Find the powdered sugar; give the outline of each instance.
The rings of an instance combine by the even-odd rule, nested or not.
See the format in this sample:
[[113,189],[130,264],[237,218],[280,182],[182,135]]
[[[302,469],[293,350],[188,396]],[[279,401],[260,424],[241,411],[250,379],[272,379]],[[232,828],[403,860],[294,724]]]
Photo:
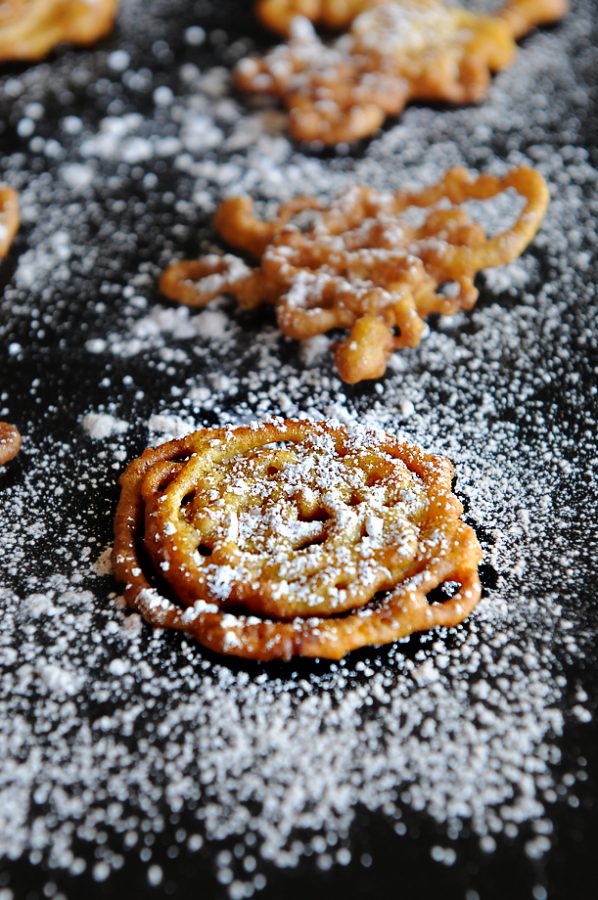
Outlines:
[[[530,37],[512,69],[497,78],[486,102],[474,110],[413,108],[368,146],[326,158],[301,154],[285,137],[279,112],[245,105],[231,94],[228,64],[251,49],[243,35],[249,11],[225,46],[212,26],[179,42],[179,33],[198,26],[188,4],[125,2],[119,33],[107,49],[60,53],[48,63],[0,76],[1,119],[18,142],[0,157],[3,179],[21,189],[24,226],[6,269],[0,332],[19,351],[6,356],[0,413],[21,424],[27,449],[0,478],[3,548],[0,641],[0,857],[50,864],[55,884],[66,874],[102,881],[135,862],[143,868],[143,885],[177,885],[186,877],[173,860],[189,858],[204,873],[208,893],[215,877],[229,897],[249,896],[290,865],[314,878],[330,869],[375,878],[380,850],[375,830],[354,828],[366,811],[396,837],[396,855],[419,832],[418,851],[450,870],[460,866],[468,833],[485,856],[519,841],[527,879],[541,879],[534,862],[550,853],[559,812],[580,802],[586,769],[570,735],[582,738],[595,706],[588,686],[595,614],[588,598],[595,489],[595,397],[588,351],[595,337],[589,254],[593,237],[591,190],[597,175],[584,144],[591,2],[582,2],[561,28]],[[333,665],[264,670],[224,665],[178,637],[151,631],[119,603],[107,564],[118,473],[145,447],[204,424],[244,422],[273,414],[335,418],[399,432],[456,462],[456,488],[485,547],[485,596],[474,618],[455,633],[438,633]],[[172,259],[220,248],[208,220],[223,194],[255,194],[261,213],[297,193],[338,194],[360,181],[384,190],[434,181],[452,163],[500,172],[523,161],[538,166],[551,185],[552,202],[545,225],[529,251],[510,268],[481,276],[481,298],[474,312],[432,323],[421,347],[396,354],[384,381],[348,389],[334,374],[325,337],[299,347],[281,337],[268,313],[240,314],[226,298],[198,313],[165,303],[155,288],[160,268]],[[64,107],[54,107],[49,83]]]
[[105,413],[89,413],[82,419],[82,425],[86,432],[95,440],[102,440],[108,437],[123,433],[127,431],[129,427],[128,423],[113,416]]

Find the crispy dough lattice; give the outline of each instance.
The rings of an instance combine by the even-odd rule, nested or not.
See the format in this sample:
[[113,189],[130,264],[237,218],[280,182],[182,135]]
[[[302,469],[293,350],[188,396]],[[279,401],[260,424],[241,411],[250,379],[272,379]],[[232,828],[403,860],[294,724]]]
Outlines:
[[[561,19],[567,9],[567,0],[512,0],[495,16],[480,14],[447,4],[446,0],[389,0],[383,3],[347,4],[345,9],[359,11],[360,5],[369,7],[353,19],[350,30],[328,45],[320,41],[307,18],[293,18],[289,43],[278,46],[263,57],[246,58],[238,64],[235,74],[237,85],[246,92],[278,96],[289,109],[289,129],[295,139],[333,144],[354,141],[375,133],[388,116],[397,116],[411,100],[439,101],[457,104],[478,103],[487,96],[491,74],[509,66],[516,52],[516,40],[537,25]],[[282,4],[282,19],[274,19],[282,28],[289,19],[289,4]],[[312,7],[316,18],[324,15],[325,4]]]
[[[438,625],[455,626],[470,614],[481,596],[477,569],[482,554],[473,530],[461,521],[462,505],[451,491],[452,464],[392,435],[320,422],[274,420],[251,426],[204,430],[144,452],[121,476],[122,491],[115,522],[114,566],[117,580],[124,585],[126,602],[155,626],[188,632],[205,646],[220,653],[264,661],[300,656],[338,659],[357,647],[383,644]],[[429,603],[426,595],[447,581],[460,584],[458,592],[445,602]]]
[[19,60],[40,60],[60,43],[70,43],[85,45],[95,42],[111,30],[118,7],[118,0],[0,0],[0,61]]
[[[339,328],[349,330],[349,336],[334,348],[339,374],[348,384],[382,376],[394,349],[419,344],[426,317],[432,313],[449,314],[473,307],[478,295],[473,278],[482,269],[503,265],[517,258],[533,238],[547,209],[548,191],[541,174],[522,166],[501,178],[486,174],[473,178],[463,169],[451,169],[440,182],[422,190],[383,194],[363,186],[356,187],[327,208],[312,198],[298,198],[281,206],[274,222],[256,219],[250,198],[233,198],[223,201],[215,217],[215,227],[227,243],[259,259],[259,267],[251,268],[232,254],[174,263],[162,274],[161,289],[167,297],[192,306],[203,306],[222,293],[232,294],[244,310],[266,303],[274,304],[279,328],[292,339],[304,339]],[[512,188],[526,201],[513,226],[489,238],[480,224],[470,218],[463,205],[467,200],[489,200]],[[409,225],[405,213],[412,208],[428,211],[420,225]]]
[[[8,254],[20,222],[18,198],[17,192],[5,185],[0,185],[0,260]],[[21,437],[17,428],[13,425],[0,420],[0,465],[4,465],[18,454],[21,444]]]

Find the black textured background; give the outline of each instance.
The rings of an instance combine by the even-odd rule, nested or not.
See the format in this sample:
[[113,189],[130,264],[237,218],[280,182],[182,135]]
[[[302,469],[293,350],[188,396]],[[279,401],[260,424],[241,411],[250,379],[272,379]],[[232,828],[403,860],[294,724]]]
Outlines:
[[[23,451],[1,476],[0,492],[20,483],[32,456],[57,440],[70,441],[82,411],[109,401],[116,385],[131,375],[131,385],[120,388],[134,426],[126,439],[130,456],[143,448],[144,432],[134,424],[145,420],[173,381],[141,355],[128,359],[93,356],[83,349],[84,340],[119,326],[119,311],[110,305],[110,283],[119,285],[144,262],[196,250],[198,233],[190,233],[186,246],[171,236],[174,212],[160,201],[177,176],[167,162],[156,165],[157,186],[149,190],[133,177],[115,193],[126,203],[117,223],[113,219],[111,196],[102,186],[87,210],[86,225],[89,241],[110,248],[90,273],[74,268],[61,296],[45,297],[37,291],[38,315],[14,315],[0,305],[2,336],[0,379],[8,398],[4,417],[20,424],[26,437]],[[398,838],[382,816],[361,812],[354,827],[353,844],[358,860],[360,847],[375,848],[373,867],[364,870],[358,863],[314,876],[312,867],[286,871],[269,868],[263,899],[343,897],[464,898],[467,889],[475,889],[483,900],[530,898],[533,885],[545,885],[549,898],[591,900],[598,895],[596,796],[598,792],[598,721],[586,724],[568,720],[562,744],[562,771],[569,771],[581,755],[587,758],[589,779],[581,789],[579,810],[558,802],[553,808],[554,846],[547,858],[534,863],[523,854],[522,839],[501,842],[495,854],[482,854],[476,838],[461,838],[457,865],[446,867],[431,861],[428,848],[438,839],[434,825],[412,812],[406,814],[407,836]],[[127,46],[133,68],[145,66],[176,90],[173,62],[188,57],[201,65],[230,64],[228,47],[207,44],[198,51],[182,43],[183,28],[200,22],[207,30],[222,26],[232,38],[250,34],[266,46],[270,36],[256,27],[249,4],[230,0],[194,2],[147,2],[145,14],[158,22],[170,51],[157,56],[147,42],[155,40],[155,31],[124,20],[96,52]],[[39,898],[49,878],[69,897],[101,898],[139,896],[190,898],[226,896],[215,880],[208,849],[188,857],[183,850],[174,866],[165,857],[170,841],[168,830],[158,838],[153,862],[163,862],[166,875],[162,887],[148,889],[145,870],[133,856],[103,885],[85,875],[75,879],[22,862],[0,862],[0,869],[18,898]],[[94,51],[58,50],[47,62],[49,78],[30,82],[31,100],[43,102],[46,112],[44,126],[51,134],[53,109],[56,121],[65,114],[64,88],[71,90],[70,109],[92,132],[115,99],[95,77],[106,70]],[[68,493],[38,544],[37,576],[61,567],[61,520],[76,521],[84,534],[101,548],[110,541],[112,515],[117,494],[113,473],[98,472],[98,493]],[[28,172],[53,172],[53,162],[28,150],[16,129],[21,113],[3,88],[9,75],[18,77],[30,67],[14,65],[0,67],[0,176],[25,186]],[[565,415],[579,429],[596,414],[592,393],[595,346],[577,347],[573,336],[570,352],[571,366],[582,375],[581,387],[573,399],[552,385],[535,398],[545,417]],[[583,121],[585,144],[596,161],[597,115],[595,88],[595,57],[584,53],[576,60],[577,86],[568,107]],[[592,554],[592,536],[587,533],[588,515],[575,512],[597,501],[580,478],[562,486],[564,500],[571,506],[570,543]],[[568,602],[576,607],[578,625],[595,634],[598,621],[595,587],[583,573],[568,587]],[[554,648],[569,683],[579,682],[593,696],[598,678],[598,652],[589,648],[583,663]],[[149,112],[152,104],[145,92],[119,88],[115,110]],[[10,283],[19,255],[27,249],[31,226],[25,221],[8,260],[0,268],[2,283]],[[79,473],[94,463],[90,440],[80,435],[80,457],[65,461],[65,472],[76,482]],[[554,590],[552,573],[536,574],[535,590]],[[98,321],[94,304],[102,285],[107,298],[104,320]],[[6,169],[1,160],[17,150],[23,153],[15,169]],[[111,237],[117,225],[131,239],[116,246]],[[194,367],[183,362],[176,376],[181,386]],[[7,355],[9,342],[20,341],[23,350],[16,359]],[[371,386],[349,389],[367,405]],[[544,351],[548,371],[556,348],[547,341]],[[347,166],[346,158],[327,152],[332,166]],[[541,138],[553,140],[556,153],[562,143],[558,130]],[[539,136],[520,134],[521,150]],[[208,219],[197,212],[196,227],[207,230]],[[498,140],[489,150],[500,158],[505,152]],[[524,439],[527,423],[512,413]],[[485,569],[486,588],[492,589],[492,572]],[[105,374],[111,379],[108,387],[99,386]],[[581,315],[571,306],[572,324]],[[31,391],[33,379],[41,379],[36,392]],[[146,391],[142,399],[134,395],[140,386]],[[472,146],[471,163],[476,165],[476,151]],[[28,590],[16,580],[15,589]],[[578,330],[589,326],[585,317]],[[48,209],[54,201],[48,190]]]

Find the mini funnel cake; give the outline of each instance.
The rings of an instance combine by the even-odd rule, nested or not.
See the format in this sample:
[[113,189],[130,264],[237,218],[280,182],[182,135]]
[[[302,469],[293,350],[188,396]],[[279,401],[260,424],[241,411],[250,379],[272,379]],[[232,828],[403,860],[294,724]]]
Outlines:
[[[481,597],[478,573],[481,551],[473,530],[462,521],[463,506],[450,490],[454,471],[448,460],[426,454],[414,445],[384,433],[327,423],[276,419],[249,426],[204,430],[146,451],[128,467],[121,479],[122,492],[115,520],[114,565],[128,604],[155,626],[188,632],[203,645],[219,653],[263,661],[299,656],[338,659],[358,647],[383,644],[439,625],[454,626],[467,618]],[[449,581],[457,592],[428,601],[428,594]]]
[[[8,253],[20,223],[18,196],[14,190],[4,185],[0,185],[0,260],[4,258]],[[21,446],[21,437],[17,428],[13,425],[0,421],[0,465],[4,465],[16,456]]]
[[112,28],[118,5],[118,0],[0,0],[0,61],[38,60],[44,57],[59,44],[68,43],[83,45],[91,44],[109,32]]
[[352,21],[349,31],[330,44],[323,44],[307,19],[294,18],[289,43],[277,47],[262,58],[255,57],[243,59],[236,68],[236,83],[243,91],[280,97],[289,110],[289,130],[295,139],[333,144],[358,140],[376,132],[388,116],[397,116],[409,101],[418,100],[464,104],[481,102],[488,93],[491,74],[510,66],[516,52],[516,40],[537,25],[558,20],[567,10],[567,0],[511,0],[497,15],[483,15],[450,5],[444,0],[388,0],[384,3],[375,3]]
[[[211,255],[199,260],[175,262],[162,274],[161,291],[168,297],[191,306],[203,306],[222,293],[232,294],[244,310],[266,303],[273,304],[281,331],[293,339],[304,339],[336,329],[347,329],[350,333],[334,349],[338,372],[347,384],[381,377],[394,350],[419,344],[428,314],[450,315],[473,306],[479,294],[473,280],[479,271],[511,262],[523,252],[538,230],[548,205],[548,191],[541,174],[522,166],[501,178],[488,174],[472,177],[463,169],[449,170],[440,182],[422,190],[384,194],[363,186],[355,187],[328,207],[311,198],[298,198],[281,206],[274,221],[263,221],[255,216],[250,198],[233,198],[223,201],[215,217],[215,228],[226,242],[260,261],[254,269],[234,255]],[[512,189],[526,201],[513,226],[490,237],[462,206],[468,200],[489,200]],[[416,226],[407,214],[418,210],[423,220]]]

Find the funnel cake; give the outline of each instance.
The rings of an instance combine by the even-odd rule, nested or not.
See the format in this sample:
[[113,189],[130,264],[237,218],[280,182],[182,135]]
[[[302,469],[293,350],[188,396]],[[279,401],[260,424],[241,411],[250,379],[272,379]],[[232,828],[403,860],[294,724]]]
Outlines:
[[[503,265],[516,259],[533,239],[548,205],[548,191],[541,174],[522,166],[501,177],[485,174],[473,178],[461,168],[449,170],[440,182],[422,190],[385,194],[363,186],[355,187],[327,208],[313,198],[297,198],[280,206],[276,220],[264,222],[255,216],[250,198],[225,199],[215,216],[215,228],[226,242],[260,261],[254,269],[234,255],[211,255],[197,261],[174,262],[162,275],[161,290],[168,297],[191,306],[203,306],[222,293],[232,294],[244,310],[266,303],[273,304],[281,331],[293,339],[304,339],[336,329],[348,329],[350,335],[334,347],[338,371],[346,383],[381,377],[394,350],[419,344],[428,314],[450,315],[473,306],[479,294],[473,279],[482,269]],[[511,189],[526,201],[513,226],[489,238],[480,224],[472,219],[462,205],[469,200],[489,200]],[[409,224],[406,213],[418,209],[425,211],[420,225]]]
[[[0,260],[4,258],[8,253],[20,223],[18,196],[14,190],[4,185],[0,185]],[[17,428],[13,425],[0,420],[0,465],[4,465],[16,456],[21,446],[21,437]]]
[[[289,129],[295,139],[333,144],[358,140],[376,132],[388,116],[397,116],[409,101],[438,101],[456,104],[480,103],[488,93],[491,74],[508,67],[516,54],[516,40],[537,25],[559,20],[567,10],[567,0],[510,0],[497,15],[483,15],[450,5],[443,0],[389,0],[383,3],[346,4],[345,9],[359,11],[360,6],[372,6],[352,20],[350,30],[328,45],[321,42],[307,18],[292,19],[290,43],[278,46],[263,57],[246,58],[238,64],[235,75],[237,85],[246,92],[278,96],[289,109]],[[324,15],[325,4],[314,4],[315,16]]]
[[19,60],[40,60],[61,43],[90,44],[107,34],[112,28],[118,5],[118,0],[0,0],[0,61]]
[[[188,632],[203,645],[219,653],[264,661],[302,656],[338,659],[357,647],[383,644],[432,627],[457,625],[471,613],[481,596],[478,573],[481,551],[473,530],[461,521],[462,505],[451,491],[453,468],[448,460],[430,455],[406,441],[361,427],[351,429],[331,423],[275,419],[250,426],[206,429],[146,451],[121,476],[122,491],[115,522],[114,566],[129,605],[155,626]],[[427,595],[446,582],[458,582],[459,590],[443,602],[428,602]]]

